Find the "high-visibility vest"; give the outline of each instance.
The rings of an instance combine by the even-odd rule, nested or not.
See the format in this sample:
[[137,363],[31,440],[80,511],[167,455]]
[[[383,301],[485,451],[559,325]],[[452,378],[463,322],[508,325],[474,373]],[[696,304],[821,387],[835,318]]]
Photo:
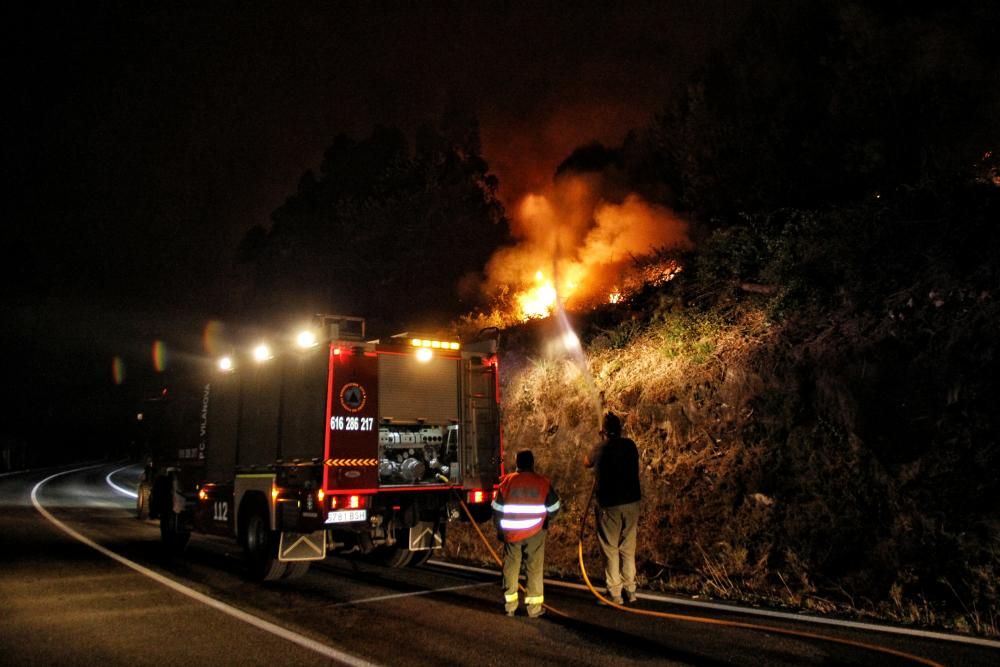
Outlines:
[[497,496],[492,505],[495,512],[500,514],[499,526],[503,534],[504,541],[509,543],[516,542],[529,538],[542,530],[548,514],[559,509],[559,500],[555,501],[551,507],[547,507],[545,503],[551,486],[547,478],[530,471],[510,473],[501,480]]

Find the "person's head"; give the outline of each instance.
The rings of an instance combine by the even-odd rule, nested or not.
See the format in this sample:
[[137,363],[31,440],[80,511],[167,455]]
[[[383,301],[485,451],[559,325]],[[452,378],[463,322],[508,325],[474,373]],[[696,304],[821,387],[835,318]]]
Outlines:
[[619,437],[621,434],[621,421],[619,417],[612,412],[609,411],[604,415],[602,423],[602,432],[606,437],[611,438]]
[[516,457],[516,469],[519,471],[533,471],[534,467],[534,459],[532,451],[525,449],[517,452]]

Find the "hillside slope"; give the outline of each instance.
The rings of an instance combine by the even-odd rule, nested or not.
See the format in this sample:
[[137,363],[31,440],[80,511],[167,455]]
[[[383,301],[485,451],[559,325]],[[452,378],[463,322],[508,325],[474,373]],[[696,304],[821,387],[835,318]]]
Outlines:
[[[638,552],[643,586],[714,597],[869,616],[996,635],[1000,617],[997,582],[1000,571],[1000,449],[997,445],[997,334],[1000,323],[998,188],[975,186],[943,196],[911,192],[851,210],[779,212],[714,232],[694,253],[682,258],[686,270],[671,283],[640,291],[627,302],[579,316],[575,324],[585,355],[553,354],[550,342],[560,336],[555,318],[506,330],[502,338],[503,406],[507,459],[519,448],[530,447],[565,499],[566,510],[550,531],[546,566],[551,572],[576,577],[576,540],[592,482],[580,459],[595,440],[601,411],[609,409],[624,415],[626,432],[640,447],[645,500]],[[486,553],[466,529],[453,530],[452,556],[485,561]],[[590,573],[601,573],[591,525],[588,547]]]

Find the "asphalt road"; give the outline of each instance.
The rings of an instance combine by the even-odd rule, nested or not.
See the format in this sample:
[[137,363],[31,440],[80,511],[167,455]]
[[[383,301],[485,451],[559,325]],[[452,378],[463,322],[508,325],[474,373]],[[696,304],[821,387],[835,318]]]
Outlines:
[[[103,465],[53,478],[37,489],[36,500],[57,520],[80,536],[71,537],[32,505],[31,490],[56,470],[0,476],[0,663],[14,665],[289,665],[346,664],[423,665],[745,665],[912,665],[914,661],[865,648],[759,630],[637,616],[598,606],[588,592],[548,585],[545,599],[570,617],[508,618],[501,613],[499,578],[493,574],[429,564],[421,568],[390,569],[356,560],[329,558],[300,580],[260,585],[243,579],[238,546],[227,540],[195,535],[182,558],[166,558],[159,549],[157,524],[134,519],[133,500],[110,486],[105,477],[121,465]],[[745,615],[736,611],[709,611],[646,598],[639,602],[642,609],[763,625],[876,645],[947,665],[1000,665],[1000,650],[993,647]],[[111,478],[121,487],[134,488],[138,468],[125,468]],[[79,540],[91,540],[101,551]]]

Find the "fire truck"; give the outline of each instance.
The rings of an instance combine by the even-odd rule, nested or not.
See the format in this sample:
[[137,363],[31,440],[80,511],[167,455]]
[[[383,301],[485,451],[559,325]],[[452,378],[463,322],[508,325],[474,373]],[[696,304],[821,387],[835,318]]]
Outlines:
[[313,328],[280,351],[261,342],[249,355],[223,357],[194,392],[171,398],[165,425],[141,480],[137,510],[141,518],[159,519],[162,547],[176,553],[185,547],[192,531],[235,538],[242,547],[249,575],[258,580],[291,579],[305,574],[311,563],[334,553],[362,554],[393,567],[422,564],[444,543],[448,521],[466,518],[458,509],[463,500],[477,521],[486,520],[503,463],[499,415],[498,362],[495,337],[468,342],[416,334],[401,334],[382,340],[366,340],[364,319],[344,316],[316,316]]

